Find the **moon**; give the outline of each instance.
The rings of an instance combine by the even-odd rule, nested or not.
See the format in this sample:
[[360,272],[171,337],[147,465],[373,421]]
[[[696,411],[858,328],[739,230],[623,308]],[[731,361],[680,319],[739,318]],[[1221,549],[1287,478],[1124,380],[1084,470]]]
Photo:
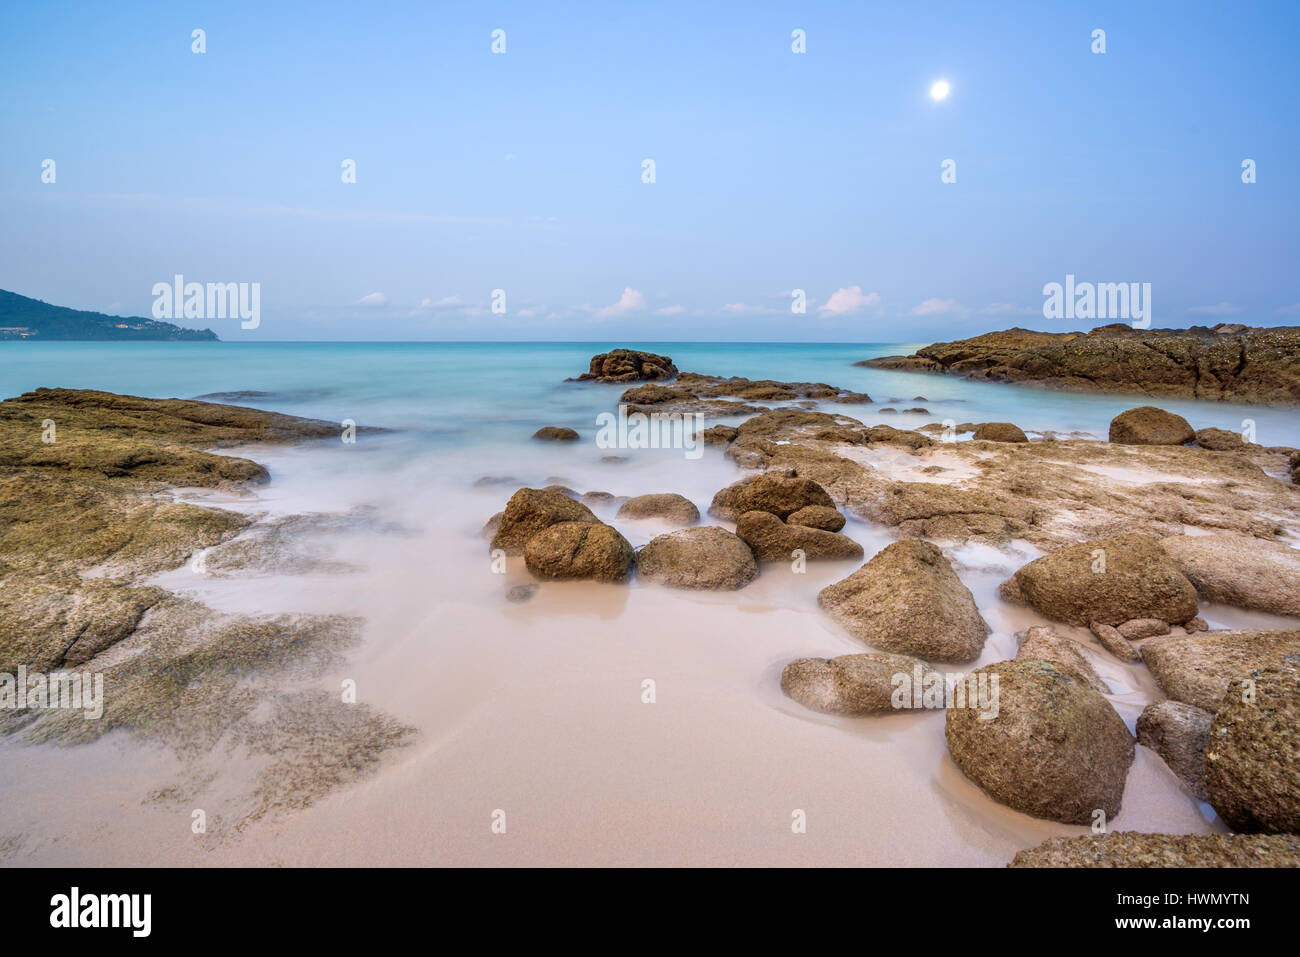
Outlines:
[[945,80],[938,80],[930,87],[930,95],[933,100],[938,101],[944,100],[948,95],[950,91],[950,84]]

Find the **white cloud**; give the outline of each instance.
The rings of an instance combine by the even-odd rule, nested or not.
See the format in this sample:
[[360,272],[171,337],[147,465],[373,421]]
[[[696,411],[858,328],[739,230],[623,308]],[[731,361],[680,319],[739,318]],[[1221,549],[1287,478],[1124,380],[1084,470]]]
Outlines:
[[455,295],[451,295],[435,300],[428,298],[424,298],[420,304],[420,308],[437,310],[457,308],[463,304],[459,297]]
[[911,309],[911,314],[917,316],[927,316],[960,313],[965,311],[955,299],[928,298]]
[[644,295],[630,286],[625,288],[618,302],[597,310],[595,314],[598,318],[606,318],[616,316],[643,309],[645,305]]
[[1243,311],[1244,308],[1225,301],[1217,303],[1210,305],[1191,307],[1188,312],[1212,316],[1221,316],[1234,315]]
[[666,316],[673,316],[682,314],[686,309],[680,305],[670,305],[672,306],[663,307],[655,310],[656,314]]
[[856,312],[862,309],[880,304],[881,298],[877,292],[863,293],[860,285],[837,289],[823,305],[819,306],[819,312],[823,315],[842,315]]
[[387,297],[381,292],[374,292],[362,297],[356,304],[368,307],[384,307],[388,305],[389,301]]

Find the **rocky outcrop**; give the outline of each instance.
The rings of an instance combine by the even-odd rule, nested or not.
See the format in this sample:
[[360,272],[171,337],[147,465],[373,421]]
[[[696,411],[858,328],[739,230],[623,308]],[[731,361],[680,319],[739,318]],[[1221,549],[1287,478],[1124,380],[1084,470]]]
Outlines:
[[607,382],[656,381],[671,379],[678,375],[678,370],[669,357],[641,351],[625,349],[616,349],[609,352],[592,356],[589,371],[578,377],[578,381],[593,380]]
[[1109,442],[1131,445],[1184,445],[1194,440],[1195,433],[1188,422],[1183,417],[1152,406],[1144,406],[1123,411],[1111,421],[1109,429]]
[[1012,423],[1001,422],[981,423],[974,429],[973,439],[977,440],[1021,443],[1028,442],[1028,438],[1020,428]]
[[1173,536],[1161,539],[1161,545],[1205,600],[1280,615],[1300,616],[1300,551],[1281,543],[1235,534]]
[[1300,837],[1263,835],[1190,835],[1113,832],[1102,835],[1067,838],[1052,838],[1033,848],[1018,852],[1008,866],[1020,868],[1185,868],[1300,867]]
[[1211,712],[1217,711],[1232,681],[1268,671],[1300,667],[1300,630],[1238,630],[1234,631],[1213,631],[1148,639],[1141,647],[1142,658],[1164,693],[1169,697]]
[[889,713],[903,710],[894,704],[893,696],[897,685],[896,676],[902,675],[907,682],[926,681],[934,670],[918,659],[903,655],[876,653],[864,653],[839,656],[835,658],[801,658],[790,663],[783,669],[780,681],[782,692],[808,709],[828,714],[858,716]]
[[622,504],[617,513],[617,517],[633,519],[659,519],[672,524],[684,526],[691,525],[700,520],[700,514],[693,502],[678,493],[655,493],[632,497]]
[[579,439],[579,434],[574,430],[567,427],[547,426],[539,429],[533,434],[532,438],[537,440],[558,441],[575,441]]
[[1214,718],[1205,750],[1205,792],[1220,817],[1237,832],[1300,834],[1300,666],[1283,670],[1251,675],[1249,687],[1240,679],[1233,680]]
[[1030,815],[1069,824],[1092,824],[1095,810],[1104,810],[1107,820],[1115,818],[1120,809],[1127,772],[1134,758],[1134,741],[1122,719],[1101,693],[1070,677],[1056,665],[1042,660],[1016,660],[985,666],[974,673],[998,677],[997,717],[985,720],[975,708],[948,708],[945,732],[950,754],[963,773],[996,801]]
[[988,630],[971,594],[936,545],[910,537],[889,545],[853,574],[819,592],[819,604],[839,623],[858,639],[878,649],[935,660],[959,662],[971,661],[980,655]]
[[1202,709],[1173,700],[1167,700],[1146,706],[1136,724],[1138,743],[1155,751],[1198,799],[1206,800],[1203,777],[1205,748],[1209,738],[1213,716]]
[[502,549],[509,555],[520,555],[531,537],[546,528],[562,522],[585,522],[601,524],[589,508],[557,490],[523,488],[514,493],[507,504],[491,542],[491,549]]
[[1051,627],[1033,626],[1020,636],[1016,660],[1040,660],[1050,662],[1068,676],[1103,694],[1109,693],[1110,689],[1079,650],[1074,642],[1057,634]]
[[741,515],[737,523],[736,534],[748,545],[757,559],[764,562],[789,562],[795,557],[794,552],[801,551],[806,560],[830,560],[861,559],[864,553],[861,545],[842,534],[805,526],[788,524],[772,513],[763,511],[748,511]]
[[611,526],[587,522],[569,521],[551,525],[530,537],[524,547],[525,565],[534,576],[547,580],[591,580],[603,582],[624,582],[630,577],[634,558],[634,550],[624,537]]
[[907,357],[886,357],[857,363],[869,367],[940,372],[996,381],[1030,383],[1058,389],[1289,405],[1300,403],[1300,327],[1251,328],[1226,326],[1139,330],[1124,324],[1111,324],[1088,332],[1046,333],[1016,328],[967,339],[930,345]]
[[1197,615],[1197,592],[1155,540],[1148,536],[1130,534],[1080,543],[1059,550],[1021,567],[1003,587],[1004,598],[1023,601],[1051,619],[1077,625],[1093,622],[1116,625],[1138,618],[1157,618],[1166,622],[1181,623]]
[[703,526],[678,530],[655,538],[637,553],[637,570],[640,578],[672,587],[690,589],[733,590],[744,587],[758,576],[758,566],[748,546],[734,534],[716,526]]

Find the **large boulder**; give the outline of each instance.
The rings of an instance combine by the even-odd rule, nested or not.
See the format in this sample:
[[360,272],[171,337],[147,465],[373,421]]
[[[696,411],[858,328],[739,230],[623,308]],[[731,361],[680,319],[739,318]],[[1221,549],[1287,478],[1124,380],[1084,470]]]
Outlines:
[[1287,835],[1255,835],[1213,834],[1198,835],[1154,834],[1135,832],[1113,832],[1097,836],[1059,837],[1051,838],[1036,847],[1018,852],[1008,866],[1019,868],[1181,868],[1300,867],[1300,838]]
[[536,577],[549,580],[563,580],[584,579],[605,582],[623,582],[630,577],[635,554],[631,545],[618,531],[608,525],[574,521],[568,521],[549,526],[531,537],[524,546],[525,565]]
[[905,538],[886,547],[853,574],[819,592],[819,604],[854,636],[873,647],[934,660],[961,662],[975,660],[982,650],[988,629],[970,593],[937,546],[916,538]]
[[1184,418],[1153,406],[1144,406],[1122,412],[1111,421],[1109,429],[1109,441],[1113,443],[1135,445],[1184,445],[1196,439],[1196,433]]
[[812,710],[830,714],[859,716],[897,711],[893,701],[897,675],[905,675],[907,681],[914,683],[918,675],[923,682],[934,671],[918,659],[903,655],[875,653],[845,655],[830,659],[820,658],[800,658],[786,665],[781,674],[781,689],[787,696]]
[[589,371],[579,376],[579,380],[594,380],[610,382],[653,381],[672,379],[678,375],[678,370],[669,357],[641,351],[625,349],[616,349],[609,352],[592,356]]
[[757,559],[767,562],[791,561],[795,550],[801,550],[807,560],[861,559],[864,553],[862,546],[843,534],[805,526],[787,524],[770,512],[750,511],[741,515],[737,523],[736,533],[750,548]]
[[1216,428],[1204,428],[1196,431],[1195,436],[1196,443],[1203,448],[1218,451],[1229,451],[1243,448],[1246,444],[1243,438],[1239,433]]
[[1051,627],[1035,626],[1028,629],[1019,639],[1020,643],[1016,656],[1017,660],[1039,660],[1051,662],[1067,675],[1102,693],[1109,693],[1110,689],[1079,650],[1075,642],[1058,634]]
[[836,509],[828,506],[808,505],[797,510],[786,517],[786,523],[790,525],[799,525],[834,532],[842,531],[846,523],[846,517]]
[[791,514],[807,506],[813,505],[834,508],[834,502],[822,486],[809,479],[774,473],[767,473],[742,480],[716,492],[709,510],[712,515],[734,522],[747,511],[768,511],[784,521]]
[[978,440],[1017,443],[1023,443],[1028,442],[1028,438],[1020,428],[1012,423],[1000,422],[978,424],[974,432],[973,439]]
[[1213,716],[1202,709],[1173,700],[1167,700],[1146,706],[1137,721],[1137,739],[1139,743],[1157,752],[1169,767],[1187,786],[1196,797],[1202,800],[1206,799],[1203,777],[1205,748],[1209,738]]
[[599,520],[587,507],[556,490],[524,488],[518,490],[510,499],[501,517],[491,542],[492,549],[501,549],[512,556],[522,554],[527,541],[535,534],[552,525],[562,522],[587,522],[599,524]]
[[1162,539],[1160,544],[1205,600],[1280,615],[1300,616],[1300,551],[1284,544],[1241,535],[1227,533],[1199,536],[1174,536]]
[[1122,719],[1102,694],[1074,679],[1050,662],[1035,660],[997,662],[974,673],[987,674],[990,685],[997,676],[997,715],[989,720],[974,708],[948,708],[945,732],[950,754],[963,773],[995,800],[1030,815],[1069,824],[1093,824],[1095,810],[1104,810],[1108,821],[1119,813],[1127,772],[1134,758],[1134,740]]
[[641,549],[637,556],[638,573],[641,578],[676,588],[730,590],[742,588],[758,577],[758,566],[750,549],[741,539],[724,529],[716,526],[702,526],[678,530],[655,538]]
[[1254,675],[1252,688],[1245,687],[1242,680],[1233,681],[1215,716],[1205,751],[1205,789],[1210,802],[1225,822],[1237,832],[1300,834],[1300,667]]
[[1141,647],[1142,658],[1162,690],[1170,698],[1213,712],[1217,710],[1232,681],[1265,671],[1300,667],[1300,630],[1239,630],[1235,631],[1215,631],[1148,639]]
[[673,493],[656,493],[632,497],[622,504],[617,513],[617,517],[634,519],[657,518],[676,525],[692,525],[700,520],[700,514],[697,507],[690,500],[679,494]]
[[1129,534],[1071,545],[1022,566],[1003,587],[1003,596],[1012,600],[1022,599],[1050,619],[1083,626],[1093,622],[1116,625],[1138,618],[1154,618],[1179,624],[1197,615],[1197,592],[1155,539],[1141,534]]

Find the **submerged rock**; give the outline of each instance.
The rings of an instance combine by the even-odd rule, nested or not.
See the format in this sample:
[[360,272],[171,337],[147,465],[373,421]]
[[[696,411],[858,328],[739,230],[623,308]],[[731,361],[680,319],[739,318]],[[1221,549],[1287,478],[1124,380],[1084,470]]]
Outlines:
[[630,577],[635,553],[629,542],[615,529],[608,525],[579,521],[568,521],[551,525],[530,537],[523,548],[526,567],[537,577],[550,580],[567,580],[582,579],[606,582],[623,582]]
[[750,549],[741,539],[724,529],[716,526],[701,526],[678,530],[655,538],[637,553],[637,570],[641,578],[672,587],[687,589],[735,590],[743,587],[758,577],[758,566]]
[[1155,751],[1199,800],[1206,800],[1203,777],[1204,767],[1204,751],[1209,738],[1213,715],[1201,709],[1175,700],[1167,700],[1146,706],[1136,724],[1138,743]]
[[1182,417],[1153,406],[1142,406],[1122,412],[1111,421],[1109,431],[1109,440],[1113,443],[1135,445],[1184,445],[1194,440],[1196,436],[1189,423]]
[[796,550],[802,551],[806,560],[860,559],[864,553],[861,545],[844,535],[811,527],[787,524],[771,512],[749,511],[741,515],[737,523],[736,534],[745,542],[760,561],[791,561]]
[[1300,616],[1300,551],[1284,544],[1235,534],[1219,534],[1199,536],[1174,536],[1162,539],[1160,544],[1205,600],[1281,615]]
[[1152,834],[1126,831],[1094,836],[1052,838],[1033,848],[1018,852],[1008,866],[1020,868],[1036,867],[1061,868],[1185,868],[1300,867],[1300,838],[1289,836],[1239,835],[1210,834],[1202,835]]
[[1091,824],[1099,808],[1111,820],[1119,813],[1128,770],[1134,758],[1134,740],[1121,718],[1103,695],[1067,675],[1055,664],[1038,660],[1019,660],[992,664],[974,673],[998,677],[997,716],[986,720],[974,708],[948,708],[945,732],[950,754],[963,773],[996,801],[1033,816],[1070,824]]
[[531,537],[549,526],[563,522],[586,522],[601,524],[590,509],[559,491],[524,488],[517,491],[508,502],[491,543],[492,549],[502,549],[509,555],[522,555],[526,543]]
[[852,575],[820,591],[819,603],[832,617],[858,639],[880,649],[935,660],[962,662],[975,659],[981,653],[988,630],[969,590],[962,583],[941,551],[933,544],[909,537],[886,547]]
[[1205,790],[1210,802],[1225,822],[1237,832],[1300,833],[1300,666],[1250,676],[1253,686],[1244,685],[1242,679],[1235,679],[1226,693],[1211,726],[1205,752]]
[[622,504],[617,513],[617,517],[634,519],[655,518],[677,525],[692,525],[700,520],[699,510],[690,500],[677,493],[657,493],[632,497]]
[[835,658],[800,658],[786,665],[781,674],[781,689],[789,697],[811,710],[829,714],[858,716],[899,711],[893,703],[896,675],[905,675],[910,682],[919,674],[923,680],[934,671],[918,659],[904,655],[877,653],[864,653],[839,656]]
[[1152,638],[1141,645],[1141,656],[1161,689],[1170,698],[1195,706],[1212,713],[1217,711],[1232,681],[1266,671],[1300,667],[1300,630],[1239,630],[1235,631],[1216,631]]
[[1012,601],[1019,597],[1047,617],[1070,624],[1085,625],[1091,622],[1116,625],[1138,618],[1154,618],[1179,624],[1197,615],[1197,592],[1154,538],[1136,533],[1084,542],[1064,548],[1022,566],[1004,586],[1003,596]]
[[561,441],[575,441],[579,439],[579,434],[571,428],[566,427],[549,426],[538,429],[531,438],[538,440]]

